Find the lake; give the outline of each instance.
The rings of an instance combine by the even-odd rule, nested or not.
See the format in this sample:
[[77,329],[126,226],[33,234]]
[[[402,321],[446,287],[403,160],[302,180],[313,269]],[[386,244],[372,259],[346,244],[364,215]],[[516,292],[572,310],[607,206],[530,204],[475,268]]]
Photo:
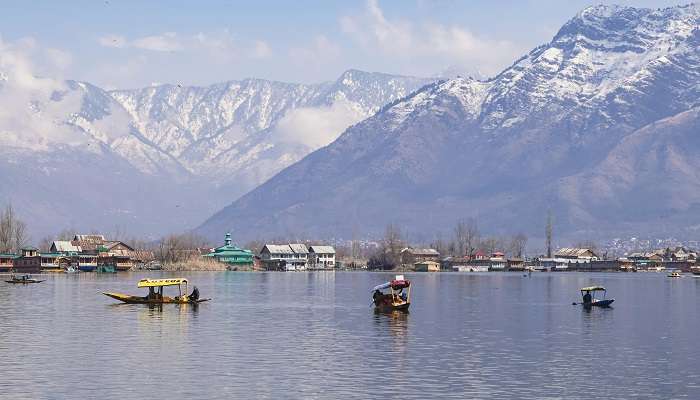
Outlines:
[[[256,273],[226,272],[192,273],[140,273],[44,275],[48,281],[30,286],[0,284],[0,397],[15,399],[99,398],[104,399],[168,398],[218,399],[241,398],[367,399],[494,398],[531,399],[556,398],[700,398],[699,304],[700,280],[689,275],[677,280],[655,273],[534,273],[529,278],[520,273],[406,273],[413,284],[410,314],[375,314],[370,306],[370,287],[393,278],[393,274],[362,272]],[[135,288],[137,280],[144,278],[183,276],[199,287],[201,296],[214,299],[198,306],[165,305],[161,308],[120,304],[100,293],[106,291],[140,294],[145,290]],[[594,284],[608,287],[608,296],[616,298],[613,308],[586,310],[571,303],[580,300],[578,288]]]

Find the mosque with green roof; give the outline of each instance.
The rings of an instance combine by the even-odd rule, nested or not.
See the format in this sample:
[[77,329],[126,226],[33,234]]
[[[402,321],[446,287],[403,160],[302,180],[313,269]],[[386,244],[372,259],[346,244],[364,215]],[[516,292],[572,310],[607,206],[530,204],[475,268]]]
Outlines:
[[205,255],[205,257],[210,257],[215,259],[219,262],[226,264],[232,267],[252,267],[254,262],[253,259],[253,255],[252,251],[240,248],[232,243],[231,234],[227,233],[225,238],[225,242],[224,246],[216,248],[210,253]]

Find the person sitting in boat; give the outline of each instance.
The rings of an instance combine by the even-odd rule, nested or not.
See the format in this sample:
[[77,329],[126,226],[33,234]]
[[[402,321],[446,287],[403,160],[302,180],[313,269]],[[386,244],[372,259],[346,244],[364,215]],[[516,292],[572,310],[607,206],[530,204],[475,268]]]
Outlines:
[[195,286],[193,289],[192,293],[189,295],[188,299],[191,301],[197,301],[199,298],[199,291],[197,287]]
[[591,305],[592,303],[592,296],[590,292],[586,292],[583,296],[583,304],[586,305]]
[[372,297],[375,304],[375,305],[379,305],[383,299],[384,295],[382,294],[380,290],[375,290]]

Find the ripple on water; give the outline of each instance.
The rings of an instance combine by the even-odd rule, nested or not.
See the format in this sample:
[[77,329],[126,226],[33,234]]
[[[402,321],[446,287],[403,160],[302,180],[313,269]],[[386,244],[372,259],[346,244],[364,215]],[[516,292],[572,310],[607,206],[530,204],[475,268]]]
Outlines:
[[[697,310],[698,283],[690,279],[672,283],[655,274],[536,274],[526,279],[520,274],[407,274],[414,281],[412,310],[409,314],[375,314],[369,306],[369,289],[390,276],[376,273],[186,273],[205,296],[215,299],[198,307],[170,305],[159,307],[114,304],[102,291],[136,292],[134,283],[145,275],[141,273],[111,275],[48,276],[47,282],[22,287],[0,286],[4,317],[0,321],[0,391],[9,398],[94,398],[113,399],[144,397],[146,388],[160,397],[237,398],[484,398],[542,399],[551,398],[700,398],[696,334],[700,329]],[[593,282],[603,284],[618,300],[613,309],[586,311],[570,305],[578,296],[577,288]]]

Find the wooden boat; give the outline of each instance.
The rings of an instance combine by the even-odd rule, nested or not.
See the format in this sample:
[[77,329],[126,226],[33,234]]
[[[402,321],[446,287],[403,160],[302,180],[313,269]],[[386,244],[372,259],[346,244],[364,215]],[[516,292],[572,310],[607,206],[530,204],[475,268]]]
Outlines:
[[[376,286],[372,289],[373,293],[372,300],[375,306],[375,310],[379,312],[385,312],[400,311],[407,312],[410,306],[410,298],[411,286],[410,281],[404,279],[403,275],[397,275],[395,279],[389,282]],[[405,288],[407,292],[403,292]]]
[[[120,301],[131,304],[197,304],[211,299],[200,299],[198,290],[195,286],[191,294],[187,295],[187,287],[188,283],[187,279],[181,278],[172,278],[170,279],[143,279],[138,282],[137,287],[142,288],[149,288],[149,293],[145,296],[136,296],[118,293],[103,292],[103,294]],[[178,286],[179,291],[179,295],[174,297],[163,296],[163,288],[167,286]]]
[[42,280],[32,279],[30,275],[24,275],[19,277],[14,275],[12,275],[10,279],[11,280],[6,280],[5,282],[13,284],[24,284],[39,283],[44,281]]
[[[606,289],[601,286],[593,286],[589,287],[585,287],[580,289],[583,300],[581,304],[585,307],[608,307],[616,300],[612,299],[606,299]],[[603,292],[602,299],[595,298],[595,292]]]
[[674,271],[667,275],[668,277],[673,278],[681,278],[682,276],[680,272]]

